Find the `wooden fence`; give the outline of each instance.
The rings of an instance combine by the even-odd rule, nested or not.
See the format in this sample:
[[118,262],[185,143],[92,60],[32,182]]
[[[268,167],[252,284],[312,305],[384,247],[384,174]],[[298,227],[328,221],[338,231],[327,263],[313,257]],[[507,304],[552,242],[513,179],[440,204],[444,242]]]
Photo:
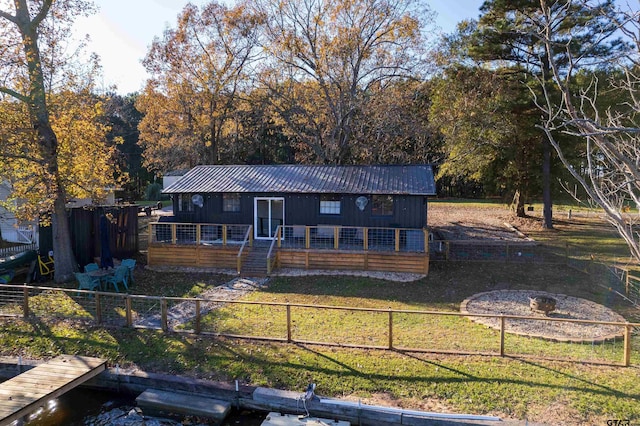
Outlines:
[[[632,342],[639,343],[634,331],[640,327],[640,323],[604,322],[546,317],[478,314],[471,317],[496,318],[500,327],[495,331],[467,320],[471,315],[455,312],[386,309],[285,303],[149,296],[20,285],[8,285],[0,287],[0,317],[51,317],[80,321],[106,327],[125,327],[159,329],[165,331],[227,337],[354,348],[454,354],[524,357],[596,363],[625,366],[640,364],[638,349],[634,351]],[[536,338],[519,336],[507,332],[509,321],[544,321],[556,323],[575,323],[604,325],[619,328],[620,340],[586,342],[579,345],[574,342],[545,341]],[[216,308],[236,309],[230,317],[243,319],[236,325],[224,324],[224,317],[216,318]],[[325,324],[320,320],[327,311],[338,312],[330,315],[350,315],[351,320]],[[440,333],[450,346],[445,347],[434,338],[428,338],[431,333]],[[342,328],[344,332],[342,338],[331,337],[331,330]],[[267,327],[265,318],[279,324],[273,331]],[[256,321],[253,333],[243,327],[250,321]],[[177,321],[176,310],[182,317]],[[355,338],[362,340],[354,343]]]

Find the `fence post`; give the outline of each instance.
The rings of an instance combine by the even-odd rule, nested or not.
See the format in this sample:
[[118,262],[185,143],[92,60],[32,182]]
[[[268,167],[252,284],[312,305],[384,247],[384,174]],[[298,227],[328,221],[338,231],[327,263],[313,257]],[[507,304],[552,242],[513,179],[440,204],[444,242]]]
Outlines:
[[388,315],[388,330],[389,328],[388,335],[388,349],[393,349],[393,312],[391,308],[389,308]]
[[201,239],[201,224],[196,224],[196,245],[200,245]]
[[340,229],[336,226],[334,226],[334,249],[339,249],[339,241]]
[[624,336],[624,343],[623,366],[629,366],[631,357],[631,330],[632,328],[627,321],[627,324],[625,325]]
[[200,335],[201,331],[201,317],[200,300],[196,300],[195,303],[195,333]]
[[148,237],[148,245],[151,245],[153,241],[153,236],[155,233],[155,225],[153,224],[149,224],[148,227],[149,234]]
[[23,316],[25,319],[29,317],[29,289],[26,285],[23,290]]
[[171,224],[171,232],[172,244],[177,244],[177,225],[175,224]]
[[102,320],[101,301],[101,297],[100,295],[97,291],[95,295],[96,313],[96,318],[97,324],[102,324]]
[[132,305],[131,298],[132,297],[128,296],[125,298],[126,314],[126,322],[128,327],[132,327],[132,322],[133,324],[132,317]]
[[288,303],[286,306],[287,327],[287,342],[290,343],[292,339],[291,334],[292,336],[291,329],[291,307]]
[[305,226],[305,249],[309,249],[310,247],[310,228],[309,226]]
[[505,332],[505,319],[504,315],[501,315],[500,318],[500,355],[502,358],[505,354],[504,348]]
[[161,325],[162,329],[164,332],[168,331],[167,310],[167,301],[164,297],[161,300]]
[[625,272],[625,295],[628,296],[629,296],[630,279],[629,274],[629,269],[626,269]]
[[281,246],[282,238],[281,240],[282,227],[279,226],[277,230],[277,247],[280,248],[281,248]]

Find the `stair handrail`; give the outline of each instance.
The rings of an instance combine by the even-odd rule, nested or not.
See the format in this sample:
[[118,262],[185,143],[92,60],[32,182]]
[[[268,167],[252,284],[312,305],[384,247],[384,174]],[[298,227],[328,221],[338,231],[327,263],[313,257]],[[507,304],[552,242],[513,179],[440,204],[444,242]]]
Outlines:
[[274,234],[272,238],[272,241],[266,258],[267,266],[267,275],[270,275],[272,268],[271,259],[274,255],[276,253],[272,250],[279,239],[279,238],[281,231],[282,225],[278,225]]
[[249,225],[245,234],[245,236],[242,244],[238,252],[237,259],[237,273],[239,274],[241,273],[242,263],[242,254],[245,247],[248,242],[250,242],[252,233],[252,225]]

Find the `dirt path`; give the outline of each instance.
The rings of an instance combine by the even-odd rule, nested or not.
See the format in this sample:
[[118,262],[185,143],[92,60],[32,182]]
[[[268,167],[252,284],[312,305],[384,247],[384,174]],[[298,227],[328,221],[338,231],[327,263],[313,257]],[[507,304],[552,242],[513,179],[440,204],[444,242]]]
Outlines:
[[[266,287],[267,279],[234,278],[234,279],[222,285],[207,290],[200,294],[198,298],[210,299],[218,301],[236,300],[255,290]],[[170,328],[177,327],[195,319],[195,313],[193,307],[193,302],[183,302],[169,308],[167,314],[168,323]],[[134,326],[157,328],[161,328],[161,318],[160,314],[149,315],[138,318],[134,322]],[[220,307],[225,303],[221,302],[208,302],[201,304],[200,315],[205,314],[216,308]]]

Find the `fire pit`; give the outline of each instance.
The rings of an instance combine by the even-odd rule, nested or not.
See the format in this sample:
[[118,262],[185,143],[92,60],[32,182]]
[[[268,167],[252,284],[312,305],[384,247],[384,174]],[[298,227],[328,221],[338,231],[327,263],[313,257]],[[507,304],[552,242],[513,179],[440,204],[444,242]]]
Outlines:
[[548,296],[544,296],[540,295],[529,299],[530,303],[530,309],[535,312],[542,313],[546,315],[551,311],[555,310],[556,306],[556,299]]

